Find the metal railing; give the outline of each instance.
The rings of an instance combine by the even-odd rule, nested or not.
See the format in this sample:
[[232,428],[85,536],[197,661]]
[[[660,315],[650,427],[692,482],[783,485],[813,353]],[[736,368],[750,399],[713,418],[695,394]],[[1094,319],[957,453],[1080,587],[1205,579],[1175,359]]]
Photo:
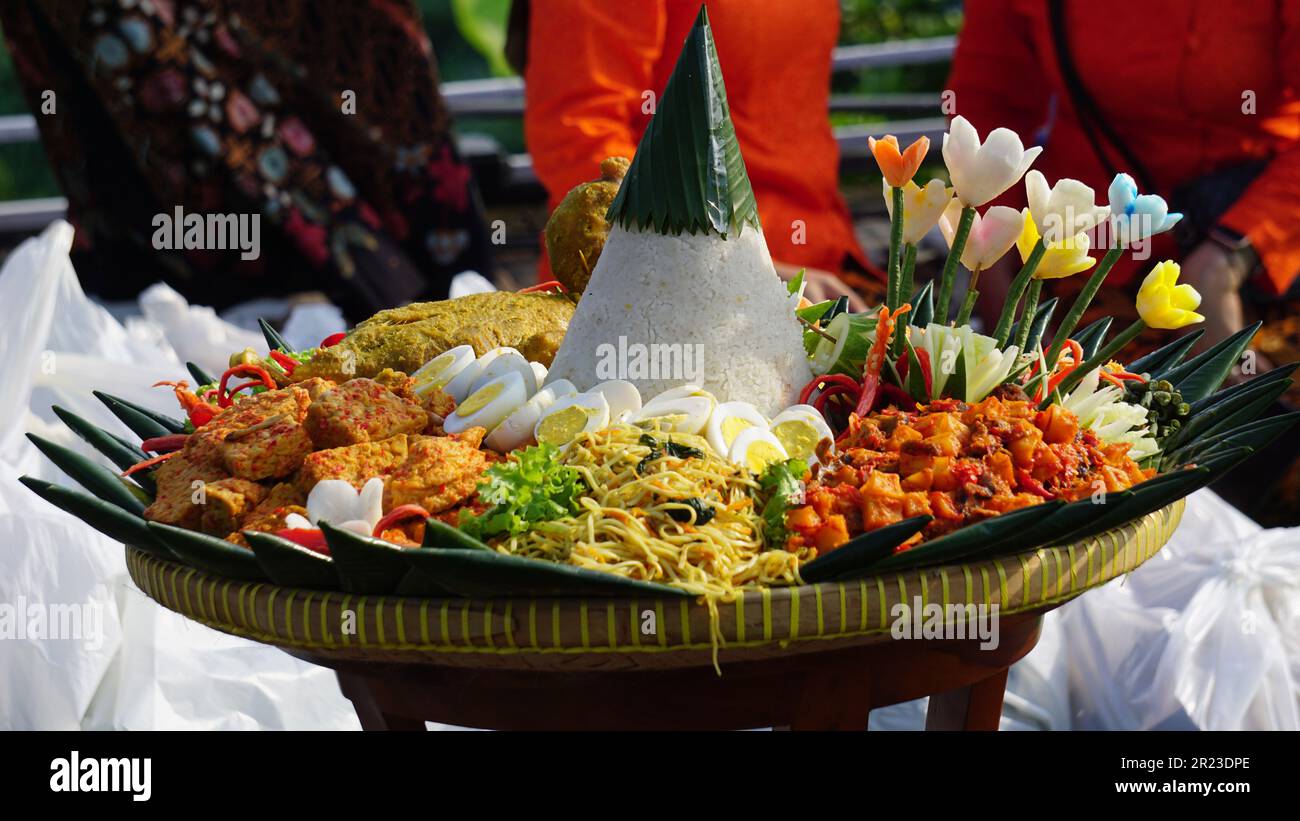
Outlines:
[[[840,148],[842,165],[860,163],[868,157],[867,138],[892,133],[905,143],[925,134],[936,141],[946,128],[946,120],[938,115],[938,95],[914,94],[884,94],[876,95],[831,95],[830,112],[885,114],[923,114],[928,116],[861,125],[844,125],[833,129]],[[528,154],[509,154],[490,136],[468,132],[458,137],[458,143],[485,193],[516,197],[536,196],[542,193]],[[833,56],[833,71],[840,72],[942,62],[950,59],[956,43],[955,36],[836,47]],[[524,110],[524,86],[521,78],[493,78],[443,83],[442,92],[452,114],[458,118],[485,117],[518,118]],[[0,202],[0,234],[11,235],[33,233],[66,214],[66,199],[58,197]],[[0,116],[0,145],[37,142],[40,135],[33,115]]]

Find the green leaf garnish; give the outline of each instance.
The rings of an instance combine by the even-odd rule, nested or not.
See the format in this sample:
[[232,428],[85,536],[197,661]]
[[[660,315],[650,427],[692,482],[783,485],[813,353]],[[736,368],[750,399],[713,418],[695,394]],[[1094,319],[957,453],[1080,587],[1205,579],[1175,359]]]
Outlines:
[[465,533],[482,540],[503,535],[517,535],[528,531],[536,523],[552,520],[577,513],[577,498],[583,489],[579,471],[561,463],[559,450],[548,444],[541,444],[515,452],[509,461],[492,465],[485,473],[485,481],[480,483],[478,493],[480,500],[493,506],[478,517],[464,510],[460,514],[458,524]]

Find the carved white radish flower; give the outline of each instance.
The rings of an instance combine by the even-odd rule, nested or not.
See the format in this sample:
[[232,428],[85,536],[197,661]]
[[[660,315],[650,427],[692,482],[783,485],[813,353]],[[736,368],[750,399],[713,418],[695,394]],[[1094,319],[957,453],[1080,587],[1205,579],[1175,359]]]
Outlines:
[[958,200],[968,206],[980,206],[999,196],[1023,177],[1043,148],[1035,146],[1026,150],[1018,135],[1006,128],[993,129],[981,145],[977,131],[964,117],[958,116],[951,121],[949,132],[944,135],[942,152]]
[[308,495],[306,506],[308,515],[304,517],[296,513],[291,513],[286,517],[285,524],[288,529],[314,529],[323,521],[337,528],[351,531],[370,537],[383,515],[382,504],[384,485],[383,480],[377,477],[368,480],[359,492],[347,481],[330,479],[318,482]]

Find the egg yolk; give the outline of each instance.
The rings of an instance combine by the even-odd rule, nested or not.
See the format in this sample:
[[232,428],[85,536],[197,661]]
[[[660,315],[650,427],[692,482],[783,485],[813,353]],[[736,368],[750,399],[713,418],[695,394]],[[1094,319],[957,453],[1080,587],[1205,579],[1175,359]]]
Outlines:
[[804,458],[814,453],[819,439],[818,433],[812,425],[801,420],[790,420],[775,426],[772,430],[773,434],[783,445],[791,457],[798,458]]
[[576,405],[572,405],[546,417],[539,425],[536,438],[541,442],[558,446],[566,444],[574,439],[586,426],[589,418],[586,409]]
[[721,435],[724,442],[727,446],[730,446],[738,434],[745,429],[753,426],[753,423],[746,419],[736,416],[731,416],[724,419],[721,425]]
[[756,440],[745,451],[746,465],[753,474],[762,474],[771,463],[782,461],[782,455],[776,446],[763,440]]
[[478,412],[499,395],[505,386],[503,382],[496,382],[485,386],[468,397],[456,408],[456,413],[463,418]]

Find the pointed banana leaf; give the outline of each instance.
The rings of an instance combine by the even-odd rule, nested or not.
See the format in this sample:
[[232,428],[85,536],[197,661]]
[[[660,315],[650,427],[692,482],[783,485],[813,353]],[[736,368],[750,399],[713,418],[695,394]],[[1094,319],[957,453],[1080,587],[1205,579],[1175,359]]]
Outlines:
[[1174,472],[1161,475],[1119,493],[1108,494],[1104,505],[1097,506],[1102,511],[1086,525],[1058,540],[1058,544],[1071,543],[1105,532],[1161,508],[1187,495],[1204,484],[1202,480],[1208,471],[1198,468],[1185,468]]
[[1208,396],[1217,390],[1238,362],[1249,343],[1262,324],[1258,322],[1223,340],[1201,354],[1164,373],[1161,378],[1172,382],[1182,395],[1184,401],[1191,403]]
[[1154,379],[1164,378],[1160,375],[1179,364],[1187,353],[1204,334],[1204,329],[1199,329],[1184,335],[1127,365],[1126,370],[1131,373],[1140,374],[1148,374]]
[[1222,445],[1250,447],[1259,452],[1285,431],[1300,420],[1300,410],[1289,413],[1258,419],[1233,429],[1196,440],[1168,455],[1169,463],[1179,465],[1193,462]]
[[911,296],[910,303],[913,307],[909,321],[912,326],[924,328],[933,321],[934,309],[933,282],[928,280]]
[[187,362],[186,366],[190,374],[196,381],[196,386],[215,384],[218,380],[200,366],[192,362]]
[[1247,389],[1228,398],[1192,417],[1184,427],[1165,441],[1161,446],[1166,450],[1175,450],[1197,439],[1232,429],[1253,420],[1276,401],[1291,385],[1291,379],[1284,379],[1251,386]]
[[184,423],[131,402],[99,391],[92,391],[93,395],[98,399],[121,421],[134,433],[142,439],[186,432]]
[[401,557],[405,550],[396,544],[372,537],[368,537],[321,522],[320,526],[326,538],[342,589],[346,592],[364,594],[393,594],[403,577],[409,572],[410,564]]
[[285,353],[294,353],[294,350],[268,322],[263,318],[259,317],[258,322],[268,346],[272,350],[279,350]]
[[926,384],[925,373],[921,366],[917,353],[909,340],[905,339],[905,344],[909,365],[906,386],[907,393],[915,399],[922,402],[928,402],[931,398]]
[[1038,523],[1027,528],[1023,535],[1015,539],[1014,550],[998,552],[1018,552],[1043,546],[1065,544],[1065,536],[1084,527],[1097,517],[1099,505],[1090,497],[1068,503]]
[[[966,400],[966,373],[965,356],[960,354],[955,357],[954,372],[944,384],[942,395],[962,400]],[[941,363],[932,363],[933,368],[943,367]]]
[[826,555],[818,557],[800,568],[800,575],[806,583],[816,583],[833,580],[840,581],[855,579],[868,574],[867,567],[891,554],[897,546],[919,532],[932,520],[932,516],[918,516],[861,534]]
[[331,558],[269,533],[249,530],[243,532],[258,563],[269,578],[278,585],[311,589],[330,590],[340,590],[339,576]]
[[1288,378],[1300,367],[1300,361],[1281,366],[1218,391],[1210,395],[1191,403],[1191,413],[1193,417],[1227,399],[1244,392],[1252,387]]
[[[145,452],[89,422],[83,418],[57,405],[53,405],[52,410],[70,429],[120,469],[125,470],[139,462],[149,458]],[[156,492],[155,483],[145,470],[132,475],[131,479],[152,497]]]
[[459,529],[434,518],[429,518],[426,522],[423,541],[423,547],[432,547],[470,549],[494,552],[490,546],[476,538],[465,533]]
[[148,522],[148,528],[185,564],[222,577],[245,581],[269,581],[269,577],[263,570],[252,551],[228,541],[197,531],[193,531],[156,522]]
[[838,315],[847,312],[849,308],[849,301],[847,296],[840,296],[834,301],[830,307],[821,317],[823,327]]
[[457,595],[476,597],[624,596],[631,595],[670,597],[689,596],[687,592],[667,585],[630,579],[618,575],[540,560],[490,552],[449,548],[423,548],[402,551],[401,555],[414,567]]
[[83,492],[27,476],[21,476],[18,481],[51,504],[77,517],[95,529],[112,539],[137,548],[158,558],[175,561],[177,557],[149,530],[144,519],[128,512],[116,505]]
[[[1056,307],[1059,303],[1059,298],[1054,297],[1041,303],[1037,308],[1029,331],[1029,335],[1025,347],[1027,351],[1033,351],[1040,341],[1050,321]],[[1008,338],[1013,340],[1017,338],[1020,323],[1018,320],[1012,327]]]
[[398,584],[394,595],[408,597],[431,597],[442,598],[459,596],[441,585],[431,576],[412,567]]
[[1081,330],[1076,330],[1071,338],[1080,344],[1085,358],[1093,356],[1103,345],[1113,320],[1108,315],[1090,324]]
[[872,573],[891,571],[913,567],[946,563],[976,553],[982,553],[1012,539],[1019,533],[1051,515],[1065,505],[1064,501],[1052,500],[1041,504],[1017,510],[967,526],[899,553],[888,556],[870,567]]
[[76,452],[29,432],[26,437],[48,458],[66,474],[99,498],[117,505],[128,512],[138,516],[142,515],[146,505],[131,490],[126,481],[99,464]]

